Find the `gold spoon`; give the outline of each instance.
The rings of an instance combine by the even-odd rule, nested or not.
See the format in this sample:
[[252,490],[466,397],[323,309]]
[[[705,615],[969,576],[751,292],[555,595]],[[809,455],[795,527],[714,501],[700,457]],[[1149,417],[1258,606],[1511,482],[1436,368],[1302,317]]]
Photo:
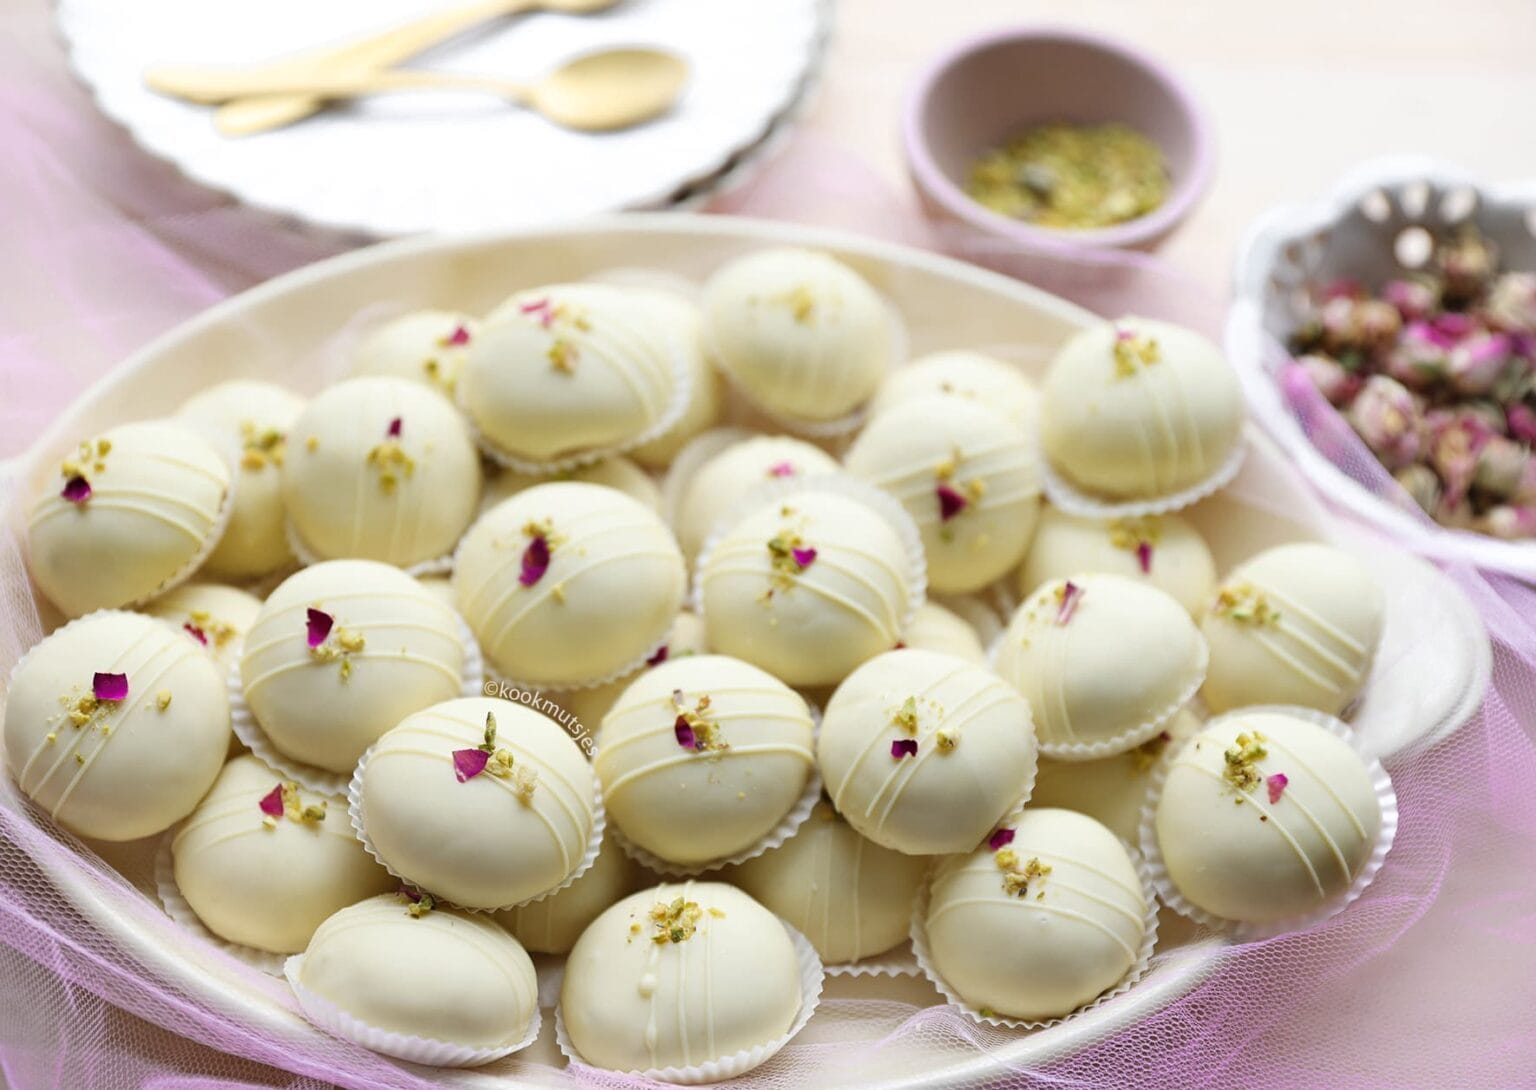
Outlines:
[[[302,80],[248,81],[235,87],[225,84],[216,89],[199,89],[189,84],[183,97],[202,102],[265,94],[303,95],[324,100],[403,91],[441,90],[483,92],[501,97],[535,111],[557,124],[577,131],[609,131],[631,127],[656,118],[672,108],[686,83],[689,65],[679,56],[655,49],[621,48],[590,53],[573,59],[537,81],[525,84],[479,76],[397,69],[349,75],[315,76]],[[232,128],[225,118],[219,117],[219,129],[228,135],[245,135],[272,127],[267,124]]]
[[[146,85],[162,93],[185,98],[184,89],[209,86],[225,78],[268,77],[268,82],[291,78],[299,81],[315,76],[359,75],[396,64],[490,19],[540,11],[579,15],[599,12],[615,6],[621,0],[477,0],[338,45],[326,46],[241,69],[166,65],[145,72]],[[323,106],[324,97],[293,93],[239,98],[221,107],[216,121],[223,131],[255,132],[292,123],[308,117]]]

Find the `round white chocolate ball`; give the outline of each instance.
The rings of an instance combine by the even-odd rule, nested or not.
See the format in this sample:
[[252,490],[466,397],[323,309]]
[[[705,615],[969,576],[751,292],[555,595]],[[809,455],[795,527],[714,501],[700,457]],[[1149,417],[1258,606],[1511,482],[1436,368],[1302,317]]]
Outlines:
[[686,556],[693,559],[704,544],[712,528],[755,489],[772,480],[835,473],[841,467],[828,453],[806,441],[786,436],[757,435],[733,444],[705,462],[685,485],[674,516],[674,528]]
[[881,954],[907,940],[914,900],[928,870],[929,860],[886,849],[859,835],[823,801],[796,834],[781,846],[738,866],[729,878],[802,933],[827,963],[847,963]]
[[1058,761],[1042,757],[1030,801],[1032,807],[1056,807],[1081,812],[1102,823],[1124,841],[1135,844],[1139,835],[1140,819],[1156,769],[1172,755],[1184,741],[1201,728],[1201,722],[1189,709],[1181,710],[1157,736],[1129,751],[1093,761]]
[[969,400],[930,395],[908,399],[873,419],[856,440],[844,460],[849,473],[888,492],[903,505],[920,530],[927,561],[928,585],[941,594],[977,591],[1004,575],[1023,558],[1040,511],[1040,480],[1035,452],[1025,434],[998,413]]
[[457,605],[450,575],[444,574],[426,574],[415,577],[418,584],[444,605],[456,611]]
[[713,649],[758,665],[793,686],[837,684],[857,666],[898,643],[910,609],[909,556],[900,534],[886,518],[858,500],[834,492],[807,490],[779,499],[766,500],[739,519],[702,560],[701,597],[708,641]]
[[1298,543],[1274,547],[1244,562],[1222,581],[1203,620],[1202,629],[1210,648],[1210,667],[1201,695],[1213,713],[1254,704],[1291,704],[1315,708],[1334,715],[1343,711],[1361,691],[1371,669],[1383,630],[1384,595],[1364,563],[1340,549],[1316,543]]
[[913,621],[902,634],[901,644],[908,648],[946,653],[978,665],[986,665],[986,651],[976,630],[971,624],[952,611],[931,601],[926,601],[917,611]]
[[761,669],[723,655],[697,655],[669,661],[645,672],[630,685],[605,717],[594,762],[610,817],[630,841],[667,861],[688,865],[730,857],[755,845],[781,822],[803,795],[814,765],[812,717],[802,696]]
[[1281,712],[1238,712],[1206,727],[1176,753],[1156,805],[1154,832],[1170,881],[1192,905],[1227,920],[1264,923],[1308,915],[1350,888],[1374,851],[1381,823],[1381,809],[1365,762],[1348,744],[1320,726]]
[[984,406],[1005,416],[1017,427],[1032,436],[1038,429],[1039,394],[1034,385],[1018,367],[980,352],[965,350],[949,350],[923,356],[893,370],[883,384],[871,404],[871,413],[876,416],[909,399],[937,394],[962,398]]
[[1090,817],[1067,810],[1028,808],[1013,827],[1014,839],[995,852],[988,844],[942,863],[933,880],[925,923],[929,955],[934,970],[967,1005],[1014,1019],[1050,1019],[1065,1016],[1118,984],[1136,964],[1145,932],[1146,895],[1128,852],[1112,832]]
[[287,808],[281,816],[267,814],[260,804],[274,789],[283,790],[284,778],[251,755],[231,759],[195,812],[177,829],[171,847],[176,884],[187,903],[210,931],[229,941],[269,952],[288,954],[302,952],[321,922],[342,908],[395,888],[399,882],[366,853],[350,826],[345,799],[311,794],[291,785],[282,799]]
[[1216,583],[1215,563],[1207,544],[1189,521],[1175,514],[1106,520],[1077,517],[1047,504],[1042,510],[1040,521],[1018,574],[1017,589],[1026,598],[1044,583],[1083,573],[1106,573],[1143,581],[1172,595],[1193,616],[1198,617],[1207,607]]
[[478,324],[469,316],[458,312],[426,308],[400,315],[371,330],[362,337],[356,347],[353,359],[353,374],[389,376],[417,381],[451,397],[467,350],[475,335]]
[[856,410],[873,396],[889,369],[894,351],[892,320],[884,300],[856,272],[828,254],[799,248],[765,249],[734,260],[716,271],[705,285],[703,299],[705,338],[720,366],[758,405],[772,412],[813,421],[836,419]]
[[531,959],[518,942],[491,918],[436,907],[417,916],[399,894],[384,894],[343,909],[321,924],[308,946],[298,974],[298,984],[372,1028],[479,1049],[510,1047],[525,1038],[538,1009],[537,977]]
[[240,656],[246,635],[254,625],[261,608],[261,600],[248,592],[233,587],[201,582],[189,582],[178,586],[141,607],[141,611],[170,623],[208,653],[225,677]]
[[578,734],[583,732],[590,738],[595,736],[608,712],[628,687],[647,670],[672,660],[707,653],[703,621],[692,612],[684,611],[679,613],[666,640],[641,669],[605,684],[582,689],[565,690],[552,695],[561,708],[572,717]]
[[125,606],[149,598],[186,573],[213,540],[231,496],[231,473],[216,449],[189,428],[175,421],[151,421],[120,425],[84,442],[61,460],[58,474],[31,507],[28,528],[29,569],[39,588],[66,617]]
[[459,376],[459,401],[485,442],[509,455],[541,463],[591,450],[605,449],[634,442],[661,422],[678,397],[679,355],[686,350],[673,330],[649,304],[645,293],[609,285],[586,283],[551,286],[519,293],[489,315],[475,338]]
[[[20,790],[63,826],[79,835],[109,841],[128,841],[161,832],[192,811],[222,768],[230,734],[225,678],[196,645],[154,617],[122,612],[102,612],[65,626],[31,649],[14,673],[5,709],[4,738],[7,764]],[[125,675],[127,692],[122,699],[96,699],[96,674]]]
[[539,900],[497,913],[497,918],[532,953],[566,955],[583,932],[597,916],[633,889],[639,869],[609,836],[605,838],[593,866],[563,890]]
[[283,502],[292,526],[307,551],[320,559],[360,558],[407,566],[449,555],[477,511],[481,487],[480,460],[461,417],[446,399],[417,383],[393,377],[365,377],[346,380],[315,396],[292,429],[282,473]]
[[611,456],[599,461],[551,475],[536,476],[505,469],[488,481],[481,505],[482,513],[501,502],[538,484],[572,481],[606,486],[626,494],[651,510],[660,513],[662,493],[654,479],[631,460],[622,456]]
[[506,677],[551,685],[571,685],[604,679],[633,665],[652,650],[680,609],[686,588],[684,563],[674,539],[658,515],[615,489],[583,483],[565,482],[534,486],[486,512],[469,531],[458,553],[454,579],[458,602],[494,670]]
[[1029,699],[1044,754],[1060,759],[1083,760],[1124,752],[1150,739],[1193,692],[1204,674],[1207,656],[1204,639],[1183,607],[1169,595],[1141,581],[1113,575],[1091,574],[1045,583],[1016,610],[998,648],[993,665],[1001,677]]
[[688,402],[680,419],[657,438],[634,449],[631,454],[635,460],[646,467],[659,470],[669,465],[683,447],[697,435],[717,424],[724,408],[723,382],[704,349],[701,330],[701,316],[697,306],[687,298],[675,292],[660,290],[644,290],[644,296],[647,304],[657,316],[670,326],[679,346],[685,353],[691,380]]
[[839,686],[826,709],[817,744],[817,758],[829,798],[853,828],[878,844],[913,856],[969,851],[1015,805],[1024,801],[1036,764],[1036,745],[1029,704],[988,670],[945,654],[908,649],[886,653],[858,668]]
[[1043,448],[1054,467],[1079,487],[1113,499],[1168,495],[1199,483],[1223,465],[1239,441],[1244,412],[1239,380],[1214,344],[1194,332],[1172,324],[1128,316],[1113,323],[1098,323],[1072,337],[1054,357],[1043,385],[1041,411]]
[[[593,772],[576,743],[554,721],[522,705],[495,698],[474,697],[448,701],[408,716],[379,740],[360,769],[362,819],[370,842],[391,870],[414,885],[463,907],[483,909],[508,908],[553,890],[572,876],[583,862],[594,830],[596,788]],[[460,751],[479,751],[484,744],[494,750],[482,771],[463,780],[454,755]]]
[[[397,568],[371,561],[339,560],[314,565],[290,576],[269,595],[247,637],[239,668],[247,704],[273,746],[290,759],[338,773],[349,772],[367,747],[408,714],[461,693],[465,651],[458,617],[420,584]],[[311,611],[331,619],[329,631],[312,647]]]
[[285,534],[280,468],[287,455],[287,434],[305,406],[304,398],[280,386],[260,381],[238,380],[218,384],[188,399],[177,412],[178,420],[197,431],[225,456],[235,477],[233,508],[225,532],[200,569],[205,575],[239,581],[259,578],[289,563],[294,559]]
[[775,1041],[789,1030],[801,1007],[802,991],[796,950],[781,921],[747,894],[723,882],[690,882],[661,885],[633,894],[606,910],[581,934],[566,963],[560,999],[562,1021],[578,1054],[590,1065],[621,1071],[697,1066]]

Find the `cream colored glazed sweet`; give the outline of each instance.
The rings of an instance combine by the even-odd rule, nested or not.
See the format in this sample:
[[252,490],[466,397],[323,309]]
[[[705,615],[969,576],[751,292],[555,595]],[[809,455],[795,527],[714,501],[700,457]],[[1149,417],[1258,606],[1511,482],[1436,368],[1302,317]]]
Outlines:
[[247,636],[239,667],[246,703],[271,744],[289,759],[336,773],[349,773],[365,749],[406,715],[461,693],[466,652],[457,616],[412,578],[394,567],[371,561],[343,560],[320,563],[292,575],[271,593]]
[[616,455],[583,466],[549,475],[536,476],[511,470],[502,470],[489,480],[481,504],[482,513],[506,499],[538,484],[572,481],[606,486],[624,493],[653,511],[661,512],[661,492],[654,479],[630,459]]
[[717,270],[703,288],[704,336],[720,367],[752,400],[770,412],[811,421],[824,421],[843,417],[864,405],[875,394],[891,365],[894,351],[892,321],[882,298],[856,272],[828,254],[801,248],[763,249],[734,260]]
[[950,654],[978,665],[986,665],[986,651],[976,630],[968,622],[952,611],[931,601],[926,601],[917,611],[912,623],[902,633],[901,646]]
[[457,604],[450,576],[445,574],[428,574],[416,577],[416,582],[449,609],[457,610]]
[[611,836],[606,836],[593,865],[567,887],[542,899],[497,913],[496,917],[531,953],[566,955],[581,934],[596,917],[635,887],[640,870],[618,846]]
[[702,562],[701,599],[708,642],[714,650],[752,662],[794,686],[837,684],[857,666],[897,643],[912,603],[907,548],[896,528],[871,506],[843,494],[809,488],[781,499],[766,500],[740,517]]
[[1040,476],[1031,440],[1001,414],[969,400],[934,394],[910,398],[876,416],[855,440],[844,461],[848,472],[893,495],[913,518],[922,535],[929,585],[936,592],[963,593],[978,590],[1004,575],[1023,558],[1039,516]]
[[1066,810],[1032,808],[973,852],[944,861],[933,879],[925,924],[931,966],[967,1006],[1008,1019],[1039,1020],[1063,1017],[1119,984],[1136,964],[1145,933],[1146,896],[1130,855],[1111,831],[1089,817]]
[[474,319],[462,313],[437,309],[424,309],[403,314],[372,329],[359,340],[353,355],[353,373],[359,375],[380,375],[415,380],[451,397],[466,353],[479,325]]
[[526,1037],[538,1009],[537,981],[532,961],[518,942],[490,918],[407,901],[402,894],[384,894],[343,909],[321,924],[309,944],[297,974],[298,984],[373,1029],[481,1049],[510,1048]]
[[580,937],[567,960],[560,998],[561,1019],[577,1052],[590,1065],[624,1071],[697,1066],[773,1042],[789,1030],[801,1008],[802,992],[796,949],[779,919],[745,893],[724,883],[691,881],[657,886],[628,896],[600,915]]
[[302,952],[319,925],[341,908],[395,888],[399,883],[363,850],[348,821],[345,799],[305,792],[251,755],[231,759],[194,813],[178,828],[171,843],[175,881],[184,899],[208,929],[225,940],[269,952],[288,954]]
[[195,581],[183,584],[145,604],[140,611],[168,622],[204,649],[225,674],[239,658],[245,637],[253,626],[261,609],[261,600],[252,594],[233,587]]
[[60,460],[56,477],[44,483],[43,494],[34,501],[28,523],[28,560],[31,576],[49,600],[67,617],[129,605],[155,595],[189,573],[200,554],[215,544],[231,493],[231,473],[215,448],[184,425],[169,420],[124,424],[84,441]]
[[928,871],[929,860],[886,849],[858,835],[825,800],[818,805],[807,822],[786,843],[732,869],[728,878],[802,933],[827,963],[847,963],[879,955],[903,943],[907,938],[915,897]]
[[488,909],[509,907],[543,895],[573,876],[583,864],[594,827],[596,786],[593,772],[575,741],[557,723],[529,708],[503,699],[474,697],[445,702],[412,714],[380,738],[359,770],[362,819],[370,842],[388,867],[411,883],[462,907]]
[[909,399],[937,394],[966,399],[1003,415],[1028,434],[1034,435],[1038,427],[1040,393],[1018,367],[980,352],[965,350],[948,350],[923,356],[893,370],[882,385],[871,404],[871,415],[876,416]]
[[416,382],[392,377],[361,377],[338,383],[315,397],[293,427],[282,471],[283,500],[291,525],[307,552],[320,559],[360,558],[407,566],[449,555],[477,511],[481,485],[480,461],[461,417],[446,399]]
[[558,705],[572,716],[581,729],[593,736],[598,732],[606,715],[626,689],[646,671],[669,661],[707,652],[703,622],[697,615],[683,610],[677,616],[664,644],[654,652],[641,669],[610,682],[589,688],[565,690],[551,695]]
[[82,836],[109,841],[129,841],[161,832],[193,810],[222,768],[231,732],[224,676],[196,645],[159,620],[136,613],[102,612],[60,628],[30,650],[13,674],[5,708],[4,735],[6,762],[19,788],[62,826]]
[[601,680],[634,665],[652,652],[681,606],[685,590],[684,564],[676,543],[659,517],[635,500],[612,489],[589,484],[564,482],[534,486],[486,512],[472,527],[458,553],[453,581],[461,611],[475,632],[491,667],[505,677],[561,687]]
[[1129,750],[1155,736],[1169,717],[1192,695],[1206,671],[1206,644],[1185,609],[1171,596],[1140,581],[1114,575],[1090,574],[1046,583],[1017,609],[994,655],[996,673],[1030,700],[1043,754],[1060,759],[1085,761]]
[[854,671],[838,688],[826,708],[817,744],[817,758],[827,793],[836,808],[856,831],[878,844],[915,856],[969,851],[1015,805],[1025,800],[1035,769],[1036,745],[1029,704],[988,670],[949,655],[910,649],[884,653]]
[[1048,504],[1043,507],[1035,534],[1018,573],[1016,584],[1020,595],[1026,597],[1044,583],[1082,573],[1098,572],[1139,579],[1172,595],[1194,616],[1199,617],[1209,603],[1216,581],[1215,563],[1208,546],[1193,525],[1176,513],[1117,519],[1099,519],[1076,517]]
[[657,438],[634,449],[630,454],[640,465],[659,470],[669,465],[683,447],[697,435],[717,424],[724,408],[723,382],[704,349],[701,330],[701,315],[696,305],[686,297],[672,291],[640,289],[645,304],[672,329],[678,345],[685,355],[691,382],[687,405],[680,419]]
[[1130,751],[1093,761],[1063,761],[1041,758],[1030,803],[1032,807],[1056,807],[1084,813],[1107,826],[1122,841],[1137,843],[1141,815],[1156,769],[1174,754],[1185,740],[1201,729],[1202,723],[1188,708],[1179,712],[1157,735]]
[[1188,902],[1219,918],[1254,923],[1267,923],[1311,914],[1348,890],[1373,854],[1381,824],[1381,809],[1366,764],[1347,743],[1321,727],[1283,712],[1238,712],[1210,725],[1183,746],[1174,758],[1155,809],[1153,830],[1170,880]]
[[786,436],[755,435],[731,445],[704,463],[684,486],[674,519],[674,529],[686,556],[692,560],[704,544],[711,530],[722,518],[726,517],[754,490],[773,480],[788,479],[838,472],[838,462],[820,448],[802,440]]
[[1041,414],[1043,449],[1054,468],[1080,488],[1111,499],[1156,497],[1184,490],[1208,478],[1225,463],[1240,439],[1244,405],[1236,375],[1213,344],[1192,331],[1171,324],[1138,317],[1125,317],[1111,323],[1096,324],[1071,338],[1054,357],[1042,388]]
[[815,764],[810,710],[800,695],[762,669],[722,655],[697,655],[668,661],[644,673],[625,690],[604,719],[594,763],[611,821],[636,845],[672,863],[694,865],[730,857],[757,844],[783,820],[802,797]]
[[177,419],[198,432],[226,457],[235,478],[233,508],[224,534],[200,569],[204,575],[238,581],[254,579],[272,572],[294,560],[285,535],[280,471],[287,454],[287,434],[305,406],[304,398],[278,385],[259,381],[239,380],[218,384],[186,400],[177,412]]
[[679,394],[686,349],[664,317],[651,306],[646,293],[610,285],[585,283],[556,285],[518,293],[490,314],[474,339],[460,374],[459,401],[484,442],[504,454],[534,462],[546,462],[591,451],[629,445],[663,422]]
[[1311,542],[1277,546],[1250,559],[1227,575],[1211,600],[1201,628],[1210,647],[1211,663],[1201,695],[1213,713],[1253,704],[1296,704],[1338,714],[1360,693],[1370,672],[1383,629],[1384,602],[1381,588],[1361,561],[1334,547]]

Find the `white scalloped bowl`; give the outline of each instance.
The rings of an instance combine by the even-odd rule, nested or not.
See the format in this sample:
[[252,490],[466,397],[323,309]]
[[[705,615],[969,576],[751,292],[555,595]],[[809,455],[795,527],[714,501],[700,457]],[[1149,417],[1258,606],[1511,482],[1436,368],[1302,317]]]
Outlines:
[[1536,542],[1508,541],[1439,526],[1370,492],[1319,451],[1309,440],[1285,403],[1274,374],[1289,359],[1283,345],[1305,316],[1307,289],[1343,277],[1377,284],[1409,269],[1397,256],[1397,243],[1404,232],[1441,229],[1470,221],[1498,245],[1508,268],[1536,269],[1536,184],[1494,186],[1480,183],[1459,168],[1419,156],[1370,160],[1344,178],[1328,196],[1314,202],[1282,205],[1263,214],[1247,231],[1236,260],[1234,296],[1225,331],[1226,352],[1241,375],[1253,412],[1327,499],[1364,517],[1409,548],[1440,560],[1461,561],[1536,582]]
[[[354,252],[285,276],[212,308],[144,348],[79,397],[15,466],[19,495],[0,515],[5,532],[24,535],[24,497],[53,479],[58,455],[80,436],[118,421],[169,412],[191,393],[221,379],[258,376],[312,391],[327,380],[327,345],[345,322],[381,301],[410,307],[453,306],[482,313],[518,285],[583,278],[614,268],[655,268],[697,281],[722,262],[767,244],[824,248],[852,265],[898,306],[911,328],[914,355],[944,347],[1018,345],[1037,373],[1051,349],[1093,319],[1086,311],[1014,280],[932,254],[833,232],[749,220],[664,214],[622,217],[532,231],[404,240]],[[1355,543],[1329,521],[1279,448],[1251,428],[1252,451],[1232,488],[1188,510],[1224,569],[1274,543],[1323,537],[1346,547],[1367,549],[1388,593],[1386,630],[1375,670],[1352,722],[1364,745],[1379,756],[1430,744],[1461,725],[1480,701],[1490,673],[1490,645],[1467,598],[1431,566],[1403,552]],[[1159,951],[1151,970],[1125,993],[1051,1028],[1025,1034],[989,1052],[937,1050],[920,1034],[888,1040],[869,1064],[851,1022],[813,1019],[803,1038],[827,1046],[825,1056],[859,1055],[858,1069],[822,1073],[825,1085],[940,1088],[1002,1080],[1130,1028],[1189,992],[1213,971],[1225,942],[1171,920],[1160,930]],[[280,990],[254,987],[216,947],[163,920],[126,919],[70,856],[37,861],[94,928],[192,1001],[247,1024],[285,1048],[304,1049],[318,1035]],[[492,1088],[546,1084],[561,1058],[548,1031],[526,1051],[476,1070],[445,1070],[437,1077],[444,1087]],[[828,980],[827,999],[866,998],[929,1005],[940,1001],[930,985],[918,978],[840,977]],[[143,889],[152,889],[153,842],[107,848],[109,860]],[[0,777],[0,805],[19,806],[11,780]],[[886,1024],[874,1018],[863,1030],[881,1036]],[[20,631],[19,616],[0,621]]]

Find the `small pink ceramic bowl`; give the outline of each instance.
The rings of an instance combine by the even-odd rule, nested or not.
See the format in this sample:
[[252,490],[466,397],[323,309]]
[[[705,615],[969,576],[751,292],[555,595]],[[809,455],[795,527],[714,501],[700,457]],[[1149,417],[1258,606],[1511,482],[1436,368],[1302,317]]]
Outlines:
[[[1024,27],[993,32],[962,42],[939,57],[920,75],[906,102],[902,134],[910,175],[929,215],[959,222],[1027,249],[1071,245],[1149,249],[1164,238],[1190,211],[1209,184],[1213,166],[1212,129],[1203,109],[1182,81],[1163,64],[1125,44],[1080,30],[1054,27]],[[983,152],[1033,125],[1053,121],[1084,123],[1119,121],[1134,127],[1160,145],[1172,180],[1168,199],[1150,214],[1107,228],[1071,231],[1042,228],[990,211],[967,196],[962,185],[970,165]]]

